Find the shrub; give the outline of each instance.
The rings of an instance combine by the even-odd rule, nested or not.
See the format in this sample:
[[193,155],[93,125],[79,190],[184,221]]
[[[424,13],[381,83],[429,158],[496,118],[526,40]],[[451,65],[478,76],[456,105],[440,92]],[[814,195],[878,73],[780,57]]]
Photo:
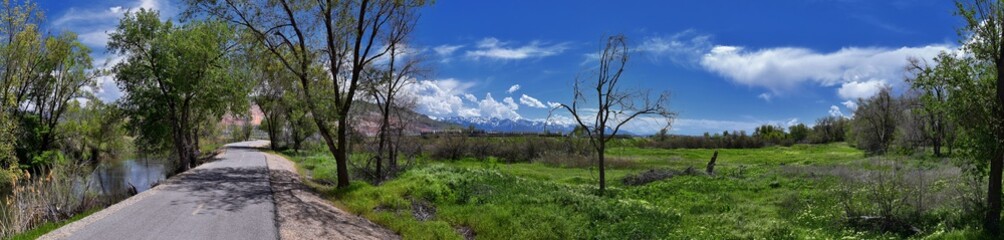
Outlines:
[[685,175],[699,175],[703,174],[692,167],[688,167],[682,171],[680,171],[669,169],[651,169],[640,173],[627,175],[622,180],[623,185],[634,186],[644,185],[653,182],[671,178],[676,176]]

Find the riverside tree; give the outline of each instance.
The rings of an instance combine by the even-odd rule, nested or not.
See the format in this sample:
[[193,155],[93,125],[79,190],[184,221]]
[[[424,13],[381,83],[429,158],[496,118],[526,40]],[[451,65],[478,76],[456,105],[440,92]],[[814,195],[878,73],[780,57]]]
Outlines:
[[397,18],[415,15],[401,13],[412,12],[428,3],[422,0],[292,1],[288,0],[266,1],[244,0],[185,0],[190,7],[186,15],[206,14],[229,22],[253,33],[256,38],[299,82],[299,89],[311,118],[316,124],[318,133],[335,159],[337,170],[337,186],[341,188],[349,186],[348,158],[351,127],[350,114],[354,101],[361,96],[364,71],[389,52],[394,45],[392,33],[400,32],[400,27],[412,28],[415,21],[407,21],[409,25],[394,24]]
[[139,146],[166,148],[173,148],[179,159],[178,171],[184,171],[194,166],[198,153],[199,125],[219,121],[226,112],[240,112],[246,110],[248,90],[247,84],[240,80],[243,72],[232,69],[230,52],[234,50],[234,33],[228,25],[215,21],[195,21],[182,26],[175,26],[171,21],[161,21],[156,11],[140,9],[137,13],[127,13],[122,19],[116,30],[110,34],[109,51],[125,56],[125,60],[113,67],[118,86],[128,92],[121,101],[124,109],[131,118],[130,123],[138,134]]
[[[599,54],[599,65],[594,72],[595,81],[576,80],[574,91],[574,97],[571,105],[562,104],[561,107],[568,110],[577,123],[584,131],[598,159],[599,181],[599,191],[602,196],[605,190],[605,150],[609,141],[614,138],[623,126],[639,117],[649,115],[655,115],[665,119],[667,129],[675,113],[668,111],[668,93],[662,93],[656,98],[652,98],[646,91],[631,91],[620,88],[619,84],[626,65],[629,59],[629,53],[625,36],[617,35],[608,38],[604,47]],[[595,113],[585,108],[595,107]],[[592,106],[588,106],[592,100]]]

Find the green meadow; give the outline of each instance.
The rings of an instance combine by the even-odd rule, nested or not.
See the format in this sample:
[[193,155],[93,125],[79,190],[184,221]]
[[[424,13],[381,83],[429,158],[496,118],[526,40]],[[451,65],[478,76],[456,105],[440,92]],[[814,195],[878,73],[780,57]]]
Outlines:
[[[597,171],[592,167],[566,167],[546,162],[502,163],[497,158],[453,160],[421,159],[402,175],[377,186],[357,180],[347,189],[337,190],[325,184],[310,184],[339,206],[398,232],[406,239],[462,239],[465,235],[485,239],[836,239],[914,238],[947,239],[979,237],[978,232],[961,220],[969,216],[954,210],[964,197],[954,191],[967,186],[958,168],[946,160],[904,156],[865,157],[864,153],[843,143],[821,145],[800,145],[751,149],[720,149],[713,175],[705,173],[706,165],[715,149],[661,149],[618,146],[607,149],[612,163],[607,171],[609,188],[603,197],[596,192]],[[334,165],[327,154],[320,153],[288,154],[297,162],[301,171],[319,182],[333,181]],[[942,199],[921,204],[897,202],[902,209],[891,212],[890,216],[909,216],[905,231],[893,224],[854,220],[849,213],[871,213],[885,217],[882,200],[907,201],[916,194],[924,194],[924,199]],[[637,178],[649,171],[667,172],[671,176],[639,185],[625,185],[624,178]]]

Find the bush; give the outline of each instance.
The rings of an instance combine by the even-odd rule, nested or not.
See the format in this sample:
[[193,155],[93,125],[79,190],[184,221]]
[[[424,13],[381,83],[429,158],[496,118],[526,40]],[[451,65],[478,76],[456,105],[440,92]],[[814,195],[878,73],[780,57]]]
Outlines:
[[629,186],[639,186],[654,182],[671,178],[677,176],[681,176],[685,175],[688,176],[703,175],[703,173],[692,167],[688,167],[681,171],[669,169],[651,169],[640,173],[627,175],[622,180],[622,184]]
[[857,176],[848,176],[844,178],[843,187],[838,190],[838,198],[845,215],[844,222],[849,227],[862,230],[893,233],[903,236],[910,236],[923,232],[924,229],[933,227],[948,219],[944,211],[958,211],[960,206],[964,207],[965,203],[955,193],[944,186],[938,186],[955,181],[961,175],[957,168],[941,168],[929,169],[919,166],[906,166],[899,162],[880,159],[875,159],[876,170],[859,171]]
[[557,151],[568,153],[574,153],[585,152],[577,141],[554,137],[524,136],[484,137],[474,137],[458,134],[453,134],[426,140],[430,143],[429,156],[435,159],[457,160],[467,158],[486,159],[490,157],[496,157],[508,163],[523,162],[531,162],[548,152]]

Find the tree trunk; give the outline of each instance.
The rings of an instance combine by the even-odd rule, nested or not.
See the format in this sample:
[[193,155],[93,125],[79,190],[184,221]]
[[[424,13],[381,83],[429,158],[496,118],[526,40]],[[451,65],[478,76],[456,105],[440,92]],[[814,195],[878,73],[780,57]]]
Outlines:
[[191,161],[188,154],[186,153],[187,147],[184,139],[186,138],[180,131],[176,130],[174,136],[174,142],[175,148],[178,158],[179,165],[176,170],[175,174],[181,173],[188,170],[190,166]]
[[936,157],[940,157],[942,156],[941,149],[942,142],[940,138],[941,137],[935,137],[933,140],[933,146],[934,156]]
[[[1004,158],[998,153],[993,160],[991,158],[987,200],[988,209],[986,218],[984,224],[985,231],[993,236],[998,236],[1000,232],[1001,194],[1002,172],[1004,169]],[[1004,44],[998,47],[998,56],[996,60],[997,76],[997,81],[996,92],[999,105],[1004,106]],[[999,119],[1004,119],[1004,112],[998,110],[997,114]],[[1003,35],[998,39],[1004,39]]]
[[718,154],[718,150],[714,151],[713,155],[708,164],[707,163],[706,171],[708,175],[712,175],[715,167]]
[[337,188],[343,188],[349,186],[349,177],[347,169],[348,151],[348,130],[349,126],[347,117],[342,116],[339,120],[339,124],[337,134],[337,148],[334,152],[337,170]]
[[1001,195],[1002,171],[1004,168],[1004,159],[1002,156],[998,156],[991,160],[987,200],[988,208],[984,226],[986,232],[993,236],[998,236],[1000,232]]
[[604,195],[605,191],[605,143],[602,139],[604,137],[600,135],[598,154],[599,172],[599,186],[600,196]]

